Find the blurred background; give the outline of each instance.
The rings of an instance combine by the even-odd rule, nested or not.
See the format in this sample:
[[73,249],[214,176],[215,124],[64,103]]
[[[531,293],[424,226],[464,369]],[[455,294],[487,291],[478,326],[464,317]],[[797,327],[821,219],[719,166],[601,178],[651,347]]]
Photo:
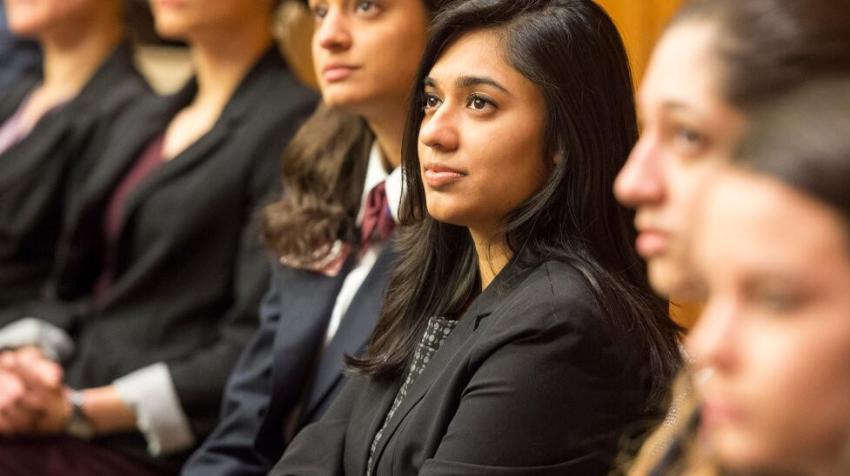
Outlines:
[[[681,0],[599,0],[616,22],[624,38],[631,59],[636,82],[642,77],[652,47],[670,17],[681,4]],[[180,45],[163,42],[154,32],[146,0],[131,0],[130,17],[134,33],[144,47],[140,49],[139,61],[145,73],[149,75],[156,88],[163,92],[176,90],[191,73],[185,50]],[[306,83],[315,85],[310,60],[310,40],[313,22],[306,8],[298,1],[292,0],[284,3],[280,11],[279,28],[281,48]]]

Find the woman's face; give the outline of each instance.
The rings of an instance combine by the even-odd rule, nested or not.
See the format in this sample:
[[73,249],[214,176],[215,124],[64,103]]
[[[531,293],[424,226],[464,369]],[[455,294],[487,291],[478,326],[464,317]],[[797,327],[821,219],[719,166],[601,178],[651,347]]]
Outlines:
[[850,237],[837,212],[775,180],[741,172],[724,173],[708,192],[703,214],[697,219],[694,262],[710,293],[705,312],[689,336],[687,347],[695,361],[699,391],[705,403],[703,426],[705,441],[721,462],[735,468],[792,470],[792,474],[814,474],[817,467],[833,475],[827,464],[834,462],[850,439],[850,291]]
[[107,7],[117,9],[115,2],[103,2],[103,0],[5,0],[5,6],[9,28],[12,33],[19,36],[32,37],[39,37],[52,31],[63,30],[73,25],[86,24],[90,18],[100,9]]
[[694,291],[691,267],[687,260],[689,220],[705,180],[718,165],[726,161],[744,127],[744,118],[723,100],[720,91],[721,68],[713,52],[717,30],[708,22],[687,22],[673,28],[665,34],[654,53],[639,92],[637,104],[642,127],[641,136],[615,183],[615,192],[620,202],[637,210],[636,224],[639,234],[636,245],[639,253],[647,260],[650,279],[656,291],[665,295],[687,296]]
[[369,117],[387,110],[395,111],[407,104],[418,65],[425,47],[426,31],[429,19],[423,0],[309,0],[310,7],[316,20],[316,28],[312,43],[314,64],[324,102],[332,107],[339,107],[352,113]]
[[505,52],[499,37],[495,32],[484,30],[464,35],[448,48],[436,62],[425,81],[424,90],[427,100],[419,135],[418,154],[428,211],[433,218],[439,221],[479,229],[486,232],[497,230],[508,213],[541,189],[552,167],[552,158],[546,157],[544,150],[545,103],[539,88],[505,61]]
[[165,38],[187,41],[191,42],[208,35],[226,39],[229,31],[238,31],[247,24],[254,25],[253,19],[263,19],[268,26],[269,35],[271,31],[271,22],[272,0],[149,0],[154,19],[157,32]]

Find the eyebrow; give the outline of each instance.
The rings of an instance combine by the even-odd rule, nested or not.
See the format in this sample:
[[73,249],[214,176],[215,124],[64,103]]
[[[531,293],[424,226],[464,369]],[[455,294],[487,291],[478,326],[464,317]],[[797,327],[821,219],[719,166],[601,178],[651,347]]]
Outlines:
[[[467,89],[474,86],[488,85],[500,90],[506,94],[510,95],[510,92],[506,88],[496,81],[488,77],[474,76],[461,76],[455,80],[455,86],[460,89]],[[438,88],[438,84],[437,81],[430,77],[426,77],[423,82],[423,86]]]

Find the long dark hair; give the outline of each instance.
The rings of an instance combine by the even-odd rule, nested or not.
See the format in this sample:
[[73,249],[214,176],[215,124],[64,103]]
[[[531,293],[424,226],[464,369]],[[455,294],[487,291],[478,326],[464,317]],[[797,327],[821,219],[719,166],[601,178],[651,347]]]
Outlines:
[[396,377],[403,371],[430,316],[459,316],[481,290],[475,250],[467,229],[433,220],[427,213],[417,151],[417,138],[423,115],[422,82],[446,48],[465,33],[486,27],[501,32],[509,63],[541,89],[546,102],[544,140],[549,153],[560,157],[543,189],[508,215],[503,233],[516,261],[513,266],[531,267],[553,258],[572,264],[586,277],[608,317],[639,335],[651,367],[655,397],[662,394],[681,363],[676,341],[678,328],[667,318],[666,303],[651,293],[643,265],[632,246],[635,235],[631,213],[615,202],[612,192],[614,178],[636,141],[637,133],[631,76],[622,40],[608,15],[591,0],[470,0],[455,4],[437,17],[418,75],[417,89],[409,114],[403,150],[405,193],[400,214],[405,229],[397,242],[401,256],[391,281],[387,299],[366,358],[351,361],[355,368],[374,377]]
[[745,112],[752,105],[766,101],[794,87],[814,75],[838,73],[847,70],[850,65],[850,0],[691,0],[682,7],[672,21],[671,27],[690,21],[707,21],[719,28],[715,51],[721,65],[721,89],[726,100]]
[[[282,158],[282,178],[284,194],[281,199],[265,208],[262,232],[263,239],[276,255],[286,258],[288,262],[307,264],[321,262],[331,252],[333,243],[337,240],[353,243],[358,240],[356,220],[362,196],[369,155],[374,135],[363,118],[326,107],[321,105],[289,144]],[[426,9],[432,15],[452,0],[423,0]]]

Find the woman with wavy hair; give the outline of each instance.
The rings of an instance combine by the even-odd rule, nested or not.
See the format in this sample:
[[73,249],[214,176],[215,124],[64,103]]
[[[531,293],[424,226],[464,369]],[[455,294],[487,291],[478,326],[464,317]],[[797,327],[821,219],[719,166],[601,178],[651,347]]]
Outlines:
[[324,103],[299,132],[282,157],[284,196],[266,209],[262,235],[275,256],[269,289],[261,307],[261,326],[242,355],[228,382],[220,424],[184,469],[183,475],[266,475],[299,428],[319,419],[346,382],[345,356],[362,354],[379,316],[395,254],[390,244],[397,215],[401,186],[400,162],[404,121],[409,105],[407,100],[424,45],[429,21],[446,0],[388,0],[378,1],[315,0],[308,3],[317,26],[311,43],[314,62]]

